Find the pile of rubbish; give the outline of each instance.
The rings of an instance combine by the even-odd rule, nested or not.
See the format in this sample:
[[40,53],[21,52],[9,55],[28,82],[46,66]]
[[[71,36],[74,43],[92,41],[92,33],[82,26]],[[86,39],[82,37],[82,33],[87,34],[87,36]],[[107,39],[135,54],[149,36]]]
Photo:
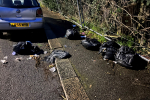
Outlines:
[[[12,54],[13,56],[18,55],[30,55],[30,57],[26,59],[28,60],[29,59],[33,59],[37,57],[39,57],[40,54],[45,54],[48,52],[46,51],[42,52],[44,51],[42,50],[37,46],[32,46],[32,43],[29,41],[25,41],[23,42],[19,42],[15,45],[13,45],[13,50]],[[7,64],[8,63],[7,60],[8,57],[6,55],[3,59],[3,60],[0,61],[4,64]],[[19,57],[15,58],[15,61],[19,62],[20,61],[24,59],[21,57],[17,58]]]
[[[127,68],[133,68],[138,66],[138,65],[141,61],[140,56],[137,54],[130,48],[126,46],[121,46],[115,42],[113,41],[109,41],[102,44],[95,39],[92,39],[88,38],[85,36],[84,38],[86,39],[82,40],[81,39],[81,43],[83,47],[89,50],[98,51],[99,51],[99,54],[102,54],[104,60],[111,60],[115,62],[113,63],[118,63],[118,64]],[[66,32],[66,38],[69,39],[77,38],[82,37],[79,34],[79,32],[77,32],[76,27],[71,28],[73,29],[68,29]]]
[[[23,42],[19,42],[15,45],[13,45],[13,50],[12,54],[13,56],[18,55],[29,55],[29,58],[26,59],[28,60],[32,59],[37,61],[38,59],[39,61],[40,55],[41,54],[47,54],[47,51],[44,51],[37,46],[33,46],[31,42],[29,41],[25,41]],[[71,55],[67,52],[60,50],[56,50],[52,51],[50,55],[46,57],[44,58],[46,58],[45,61],[49,63],[49,67],[48,65],[50,71],[53,72],[57,71],[56,70],[55,65],[55,59],[57,58],[62,59],[69,58]],[[0,61],[4,64],[7,64],[8,63],[7,60],[8,57],[6,56]],[[18,62],[24,59],[21,57],[19,58],[17,58],[14,60]]]
[[37,54],[38,55],[43,53],[43,49],[42,51],[38,46],[32,46],[32,43],[30,41],[27,41],[23,42],[18,42],[15,46],[14,44],[12,56],[13,55],[19,54],[24,55],[32,55]]

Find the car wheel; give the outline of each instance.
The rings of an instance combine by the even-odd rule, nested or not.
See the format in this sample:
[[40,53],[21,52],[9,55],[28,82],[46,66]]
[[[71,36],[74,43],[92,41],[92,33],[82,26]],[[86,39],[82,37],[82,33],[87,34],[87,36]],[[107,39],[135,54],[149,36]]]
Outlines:
[[34,33],[44,33],[45,32],[43,27],[42,29],[38,29],[34,30]]
[[0,31],[0,38],[3,38],[3,33],[4,32]]

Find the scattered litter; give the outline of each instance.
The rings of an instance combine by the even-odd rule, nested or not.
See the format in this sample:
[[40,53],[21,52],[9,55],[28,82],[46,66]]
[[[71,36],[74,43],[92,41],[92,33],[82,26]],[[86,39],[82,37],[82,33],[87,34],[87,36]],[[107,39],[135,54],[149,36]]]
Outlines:
[[4,59],[7,59],[9,57],[5,56]]
[[116,64],[118,63],[116,61],[112,61]]
[[54,67],[55,65],[56,64],[53,64],[49,65],[49,67]]
[[22,57],[14,59],[17,61],[21,61],[22,59]]
[[44,54],[47,54],[47,51],[44,51]]
[[38,57],[40,56],[36,54],[32,56]]
[[34,54],[36,55],[29,55],[31,56],[27,59],[34,59],[34,60],[40,57],[38,56],[40,55]]
[[5,60],[1,60],[1,61],[3,64],[7,64],[8,62]]
[[84,31],[83,33],[82,31],[82,35],[85,35]]
[[57,70],[55,69],[57,68],[53,67],[49,69],[51,72],[55,72]]
[[30,55],[31,59],[34,55]]
[[30,59],[32,59],[32,57],[27,58]]
[[71,25],[74,27],[76,27],[76,25]]
[[86,38],[85,34],[84,36],[79,36],[82,38]]
[[15,50],[12,54],[12,55],[16,55],[16,54]]

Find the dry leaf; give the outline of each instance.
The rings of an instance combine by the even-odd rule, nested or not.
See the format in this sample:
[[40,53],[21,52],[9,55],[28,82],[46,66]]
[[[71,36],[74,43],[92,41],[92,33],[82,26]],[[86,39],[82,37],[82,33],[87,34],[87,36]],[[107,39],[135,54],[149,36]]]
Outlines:
[[91,88],[92,86],[93,85],[88,86]]

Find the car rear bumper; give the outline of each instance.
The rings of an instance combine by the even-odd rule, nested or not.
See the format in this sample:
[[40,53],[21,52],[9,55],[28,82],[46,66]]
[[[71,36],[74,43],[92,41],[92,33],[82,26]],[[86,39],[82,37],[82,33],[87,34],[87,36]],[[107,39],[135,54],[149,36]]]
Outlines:
[[[21,30],[34,29],[40,29],[44,27],[44,23],[43,18],[36,18],[35,20],[31,20],[19,21],[8,21],[0,19],[0,29],[1,31],[6,30],[6,31],[9,30],[7,31],[12,30]],[[11,27],[10,23],[29,23],[29,27]]]

